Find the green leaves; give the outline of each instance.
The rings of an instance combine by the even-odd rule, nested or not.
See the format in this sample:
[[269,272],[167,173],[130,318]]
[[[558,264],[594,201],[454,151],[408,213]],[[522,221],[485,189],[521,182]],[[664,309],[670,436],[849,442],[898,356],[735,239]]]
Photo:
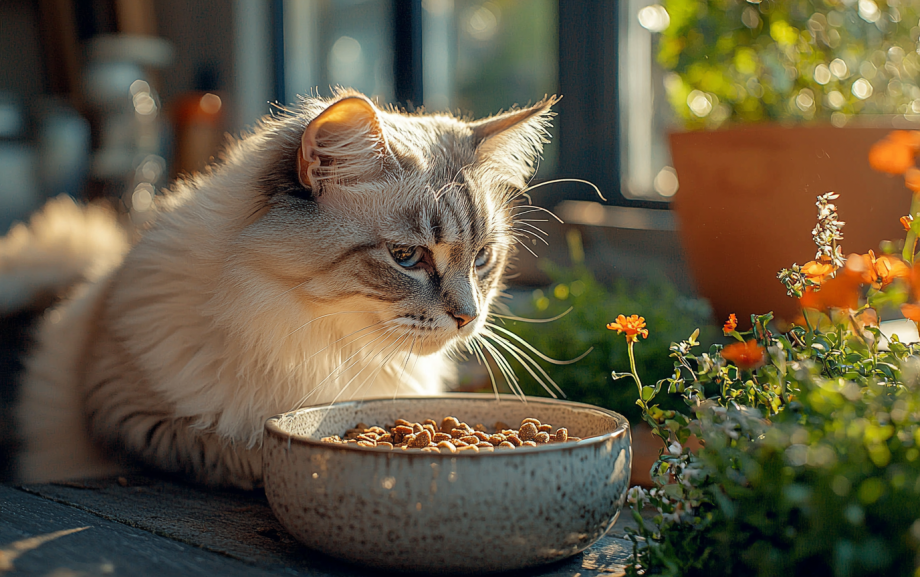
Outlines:
[[[693,338],[670,345],[673,375],[641,389],[637,404],[644,409],[643,418],[666,445],[652,471],[656,486],[647,492],[647,502],[660,511],[652,523],[643,522],[630,537],[634,542],[637,563],[627,571],[633,575],[808,575],[816,566],[838,575],[914,574],[920,543],[913,532],[920,505],[920,388],[913,384],[920,374],[920,345],[893,340],[880,347],[886,339],[876,327],[858,328],[847,314],[824,320],[818,331],[797,327],[782,335],[771,329],[771,315],[753,317],[753,330],[737,334],[740,340],[754,339],[770,352],[770,364],[745,372],[721,358],[721,345],[714,345],[702,354]],[[685,403],[687,411],[668,410],[654,403],[677,397]],[[703,445],[692,453],[685,448],[694,435]],[[840,556],[846,546],[853,556]]]
[[[912,2],[841,2],[837,0],[800,0],[752,2],[745,0],[665,0],[663,4],[670,15],[670,26],[656,37],[658,45],[657,61],[678,76],[666,86],[668,100],[687,128],[715,128],[726,123],[777,121],[838,120],[854,114],[900,114],[909,107],[918,86],[916,70],[920,69],[920,56],[915,52],[916,36],[912,29],[920,19],[920,6]],[[899,90],[887,89],[895,81]]]

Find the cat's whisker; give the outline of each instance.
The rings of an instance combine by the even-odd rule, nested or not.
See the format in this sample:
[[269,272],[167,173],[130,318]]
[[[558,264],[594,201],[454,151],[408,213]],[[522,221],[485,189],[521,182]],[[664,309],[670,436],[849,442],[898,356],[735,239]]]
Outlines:
[[301,406],[311,397],[321,391],[330,381],[330,379],[338,373],[348,370],[358,363],[361,359],[356,360],[346,367],[345,365],[364,350],[380,340],[385,338],[391,333],[396,331],[397,327],[389,327],[383,334],[379,335],[371,341],[363,345],[356,351],[343,361],[336,367],[321,381],[309,392],[301,399],[298,405]]
[[605,201],[607,200],[602,194],[598,186],[591,182],[586,180],[573,178],[561,178],[542,182],[535,185],[529,186],[522,190],[520,194],[525,194],[531,191],[544,186],[553,184],[569,182],[585,184],[594,189],[594,190],[601,199]]
[[[490,331],[485,333],[489,338],[493,339],[496,345],[500,346],[515,358],[531,375],[553,398],[557,398],[556,393],[546,384],[547,380],[559,394],[565,397],[565,393],[561,389],[539,364],[522,350],[506,339]],[[534,367],[540,375],[534,373]]]
[[[518,221],[514,224],[519,224],[526,227],[530,230],[534,232],[543,236],[549,236],[549,234],[538,227],[529,223],[525,221]],[[513,227],[512,230],[518,232],[524,232],[522,228]]]
[[520,246],[530,253],[534,258],[539,258],[537,254],[528,246],[524,240],[520,238],[515,236],[514,238],[516,245]]
[[546,323],[553,322],[562,318],[571,312],[574,307],[569,307],[567,310],[553,317],[545,319],[531,319],[510,315],[503,315],[493,312],[488,314],[491,317],[495,317],[500,319],[533,323]]
[[402,380],[406,373],[406,369],[413,350],[415,346],[416,342],[418,338],[418,333],[413,336],[412,342],[406,354],[406,357],[404,362],[399,376],[396,381],[396,386],[394,392],[394,401],[398,395],[399,386]]
[[560,223],[564,223],[564,221],[554,213],[546,208],[533,205],[522,205],[517,208],[529,208],[535,211],[543,212],[551,216]]
[[289,337],[316,321],[329,317],[341,314],[368,314],[379,313],[383,311],[336,311],[338,312],[328,313],[314,318],[307,322],[303,324],[286,335],[286,337]]
[[[363,367],[337,392],[335,396],[330,402],[326,404],[326,408],[332,407],[339,399],[361,373],[370,365],[372,361],[384,351],[395,346],[398,347],[398,338],[396,343],[384,344],[378,351],[371,356],[364,358],[365,363]],[[350,398],[353,398],[360,390],[368,379],[365,379],[361,386]],[[379,369],[384,364],[381,363],[377,365]],[[325,417],[325,415],[320,420],[321,424]],[[394,332],[399,329],[394,327]]]
[[[479,340],[485,348],[490,354],[505,378],[510,388],[515,395],[520,397],[526,402],[525,396],[517,378],[512,368],[505,357],[497,349],[494,344],[483,338]],[[486,333],[480,335],[485,338]]]
[[395,342],[386,344],[378,351],[371,356],[364,359],[366,361],[363,367],[346,383],[329,404],[334,404],[358,377],[371,365],[374,360],[386,351],[389,350],[382,362],[375,364],[377,365],[364,380],[350,398],[354,398],[361,390],[371,377],[375,376],[386,364],[391,356],[398,350],[403,338],[407,337],[412,329],[408,329],[395,340]]
[[521,239],[525,238],[536,240],[541,242],[548,246],[549,244],[547,240],[540,236],[530,231],[523,230],[519,229],[512,229],[512,234],[516,237]]
[[563,361],[551,358],[544,354],[518,335],[500,326],[486,322],[486,326],[493,328],[512,338],[526,347],[530,351],[538,356],[545,361],[560,366],[569,365],[580,361],[593,351],[593,346],[580,355],[573,359]]
[[500,394],[496,380],[490,364],[486,358],[479,343],[474,339],[471,343],[471,349],[477,357],[480,363],[484,365],[489,375],[493,390],[494,391],[496,400],[499,400]]
[[[373,327],[386,323],[388,320],[381,320],[381,321],[364,327],[348,334],[325,346],[314,352],[300,364],[301,366],[323,351],[349,337]],[[379,327],[379,328],[344,344],[343,346],[351,345],[359,340],[386,328],[387,327]]]
[[[400,350],[403,343],[407,340],[413,330],[409,329],[403,334],[388,348],[392,349],[384,357],[364,380],[355,392],[351,396],[352,399],[361,391],[368,382],[372,382],[380,372],[386,369],[390,361]],[[358,374],[368,367],[365,366]],[[374,358],[380,354],[379,352]]]

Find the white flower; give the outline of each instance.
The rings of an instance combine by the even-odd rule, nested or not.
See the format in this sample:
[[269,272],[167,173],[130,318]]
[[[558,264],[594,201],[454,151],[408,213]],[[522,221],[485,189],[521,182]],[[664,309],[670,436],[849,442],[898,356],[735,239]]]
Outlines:
[[643,488],[636,486],[630,488],[627,494],[627,499],[628,503],[634,506],[640,506],[645,502],[646,498],[646,494]]
[[676,440],[669,445],[668,449],[671,454],[675,456],[680,456],[682,452],[682,447]]

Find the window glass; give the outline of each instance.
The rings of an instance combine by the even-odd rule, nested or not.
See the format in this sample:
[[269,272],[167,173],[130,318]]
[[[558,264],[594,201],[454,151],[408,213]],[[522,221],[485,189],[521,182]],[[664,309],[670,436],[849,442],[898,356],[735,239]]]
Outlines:
[[[423,0],[423,83],[425,106],[429,111],[452,110],[478,117],[487,116],[515,105],[525,105],[557,92],[558,27],[557,0]],[[555,149],[549,144],[545,152],[540,174],[550,174],[555,164]]]
[[665,73],[657,63],[653,49],[653,32],[667,26],[667,12],[650,0],[625,0],[620,3],[619,72],[620,123],[622,192],[626,198],[667,201],[677,192],[678,183],[675,170],[671,167],[667,133],[672,123],[672,114],[664,92]]
[[334,86],[350,87],[388,103],[393,100],[392,2],[373,0],[286,0],[284,4],[284,63],[286,101],[295,102],[298,95],[308,94],[318,89],[319,95],[328,96]]

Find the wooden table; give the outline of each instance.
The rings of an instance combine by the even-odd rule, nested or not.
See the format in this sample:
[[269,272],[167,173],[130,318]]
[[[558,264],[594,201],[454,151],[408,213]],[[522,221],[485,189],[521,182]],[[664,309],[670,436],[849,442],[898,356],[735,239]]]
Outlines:
[[[263,493],[206,490],[169,479],[139,475],[107,479],[26,486],[0,485],[0,574],[69,577],[80,575],[127,575],[226,576],[295,575],[351,577],[381,574],[377,571],[349,565],[304,548],[287,533],[273,515]],[[633,548],[622,531],[632,520],[627,510],[611,532],[588,550],[565,561],[518,573],[522,575],[546,577],[585,577],[621,575]]]

